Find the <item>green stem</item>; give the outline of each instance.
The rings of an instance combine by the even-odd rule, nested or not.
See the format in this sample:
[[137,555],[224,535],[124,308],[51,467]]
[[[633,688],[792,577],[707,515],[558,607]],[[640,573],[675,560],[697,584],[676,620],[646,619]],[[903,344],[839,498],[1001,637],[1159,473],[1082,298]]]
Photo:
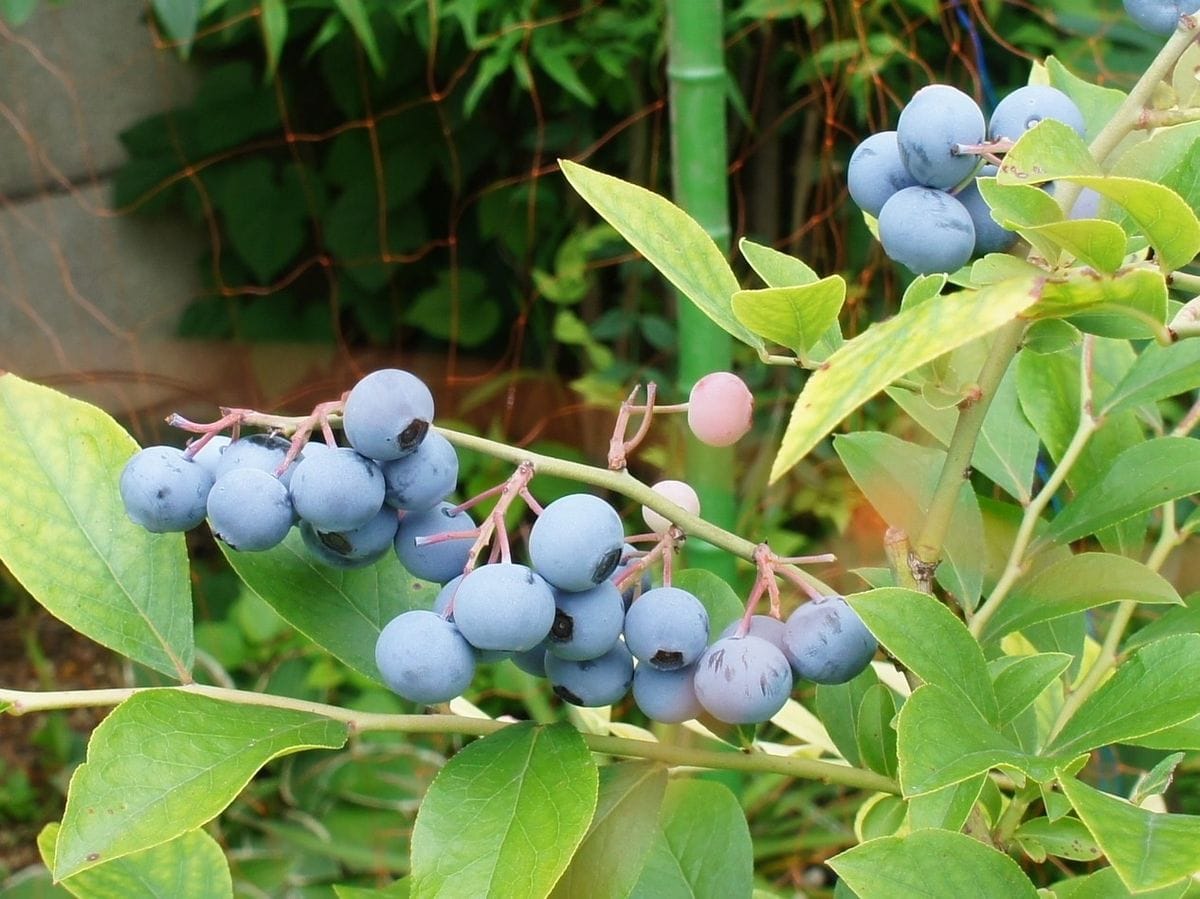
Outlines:
[[988,410],[1000,383],[1018,349],[1027,324],[1023,319],[1015,319],[997,331],[978,380],[979,398],[960,413],[946,455],[946,459],[933,494],[922,531],[915,545],[911,561],[914,576],[925,592],[932,592],[933,575],[939,562],[961,486],[969,474],[970,464],[978,437]]
[[[412,734],[452,734],[483,737],[513,725],[492,719],[443,714],[385,714],[355,711],[331,705],[249,691],[193,684],[179,687],[33,692],[0,689],[0,703],[11,703],[8,713],[19,714],[60,709],[114,706],[146,690],[169,690],[254,706],[291,709],[346,723],[353,732],[394,732]],[[792,756],[706,750],[603,735],[580,734],[592,751],[616,756],[648,759],[670,765],[779,774],[866,790],[899,794],[899,787],[894,781],[868,770]]]
[[1029,806],[1040,794],[1039,787],[1033,783],[1029,783],[1012,797],[997,823],[993,833],[993,839],[997,846],[1007,846],[1017,828],[1020,824]]

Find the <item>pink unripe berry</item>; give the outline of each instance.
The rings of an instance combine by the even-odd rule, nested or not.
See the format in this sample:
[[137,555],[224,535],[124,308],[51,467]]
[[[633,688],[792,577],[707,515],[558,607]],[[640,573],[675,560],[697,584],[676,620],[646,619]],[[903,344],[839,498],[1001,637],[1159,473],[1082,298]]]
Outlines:
[[706,375],[696,382],[690,393],[687,416],[689,426],[699,441],[712,446],[727,446],[733,444],[750,430],[754,401],[750,390],[738,376],[728,372],[715,372]]
[[[691,486],[684,482],[676,480],[663,480],[653,485],[652,489],[692,514],[699,514],[700,502],[695,490]],[[655,533],[663,534],[671,527],[672,522],[662,515],[650,508],[643,506],[642,511],[643,518],[648,527]]]

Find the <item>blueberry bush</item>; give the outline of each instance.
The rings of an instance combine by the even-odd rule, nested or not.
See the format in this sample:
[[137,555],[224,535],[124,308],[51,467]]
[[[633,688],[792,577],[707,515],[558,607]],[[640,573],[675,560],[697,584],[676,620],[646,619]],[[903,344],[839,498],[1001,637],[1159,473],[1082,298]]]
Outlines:
[[[772,896],[739,796],[703,771],[738,773],[738,784],[826,782],[854,798],[853,845],[828,857],[838,897],[1185,896],[1200,870],[1200,817],[1168,811],[1163,799],[1178,768],[1200,749],[1200,606],[1162,573],[1200,526],[1200,305],[1199,116],[1195,76],[1200,19],[1166,2],[1175,23],[1159,54],[1128,93],[1087,83],[1050,57],[986,120],[969,96],[939,84],[918,91],[892,131],[869,137],[849,166],[850,191],[887,253],[915,274],[898,312],[847,339],[839,325],[847,281],[747,239],[738,248],[764,286],[743,286],[710,237],[662,196],[574,162],[560,164],[574,191],[664,277],[763,363],[808,371],[770,470],[774,481],[825,443],[889,527],[875,566],[856,570],[864,589],[842,596],[818,576],[829,555],[789,557],[707,522],[686,483],[643,484],[626,467],[656,419],[684,411],[699,438],[727,446],[753,426],[753,395],[732,372],[706,379],[682,405],[656,406],[653,386],[634,391],[618,411],[607,466],[557,459],[441,425],[428,387],[402,368],[377,370],[301,417],[226,407],[209,423],[171,416],[189,444],[141,449],[105,412],[9,373],[0,375],[0,560],[49,613],[148,672],[143,685],[96,691],[0,691],[6,714],[111,706],[70,781],[64,814],[37,841],[54,880],[73,895],[233,896],[231,863],[246,864],[221,828],[233,802],[284,758],[351,759],[435,735],[464,740],[430,778],[416,810],[393,801],[397,826],[355,870],[392,873],[334,884],[337,896]],[[197,650],[185,532],[206,520],[243,585],[366,689],[388,689],[395,704],[327,703],[221,679]],[[703,540],[747,562],[754,581],[744,601],[714,575],[678,564],[684,539]],[[461,451],[484,454],[512,467],[503,482],[473,497],[456,497]],[[865,403],[892,404],[924,439],[843,427]],[[419,776],[413,759],[357,787],[383,806]],[[481,685],[518,677],[526,692],[499,715],[472,701]],[[1092,760],[1105,755],[1149,761],[1130,783],[1098,778]],[[318,761],[285,779],[293,797],[342,769]],[[542,505],[538,488],[548,476],[574,481],[575,490]],[[1127,4],[1140,19],[1156,4]],[[306,826],[321,831],[319,803]]]

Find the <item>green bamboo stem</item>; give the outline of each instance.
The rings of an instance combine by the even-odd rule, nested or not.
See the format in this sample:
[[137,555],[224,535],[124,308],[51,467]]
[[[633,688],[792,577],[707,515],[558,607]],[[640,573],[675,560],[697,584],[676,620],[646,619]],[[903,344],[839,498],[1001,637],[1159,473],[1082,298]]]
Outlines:
[[[673,188],[676,203],[693,217],[724,250],[730,242],[727,177],[726,76],[724,57],[723,9],[721,0],[667,0],[669,98]],[[678,298],[679,381],[687,389],[708,372],[730,369],[732,362],[731,337],[712,323],[690,300]],[[731,528],[736,519],[733,449],[707,447],[689,436],[684,478],[695,488],[707,518],[724,527]],[[689,547],[690,562],[732,579],[734,570],[730,559],[704,546]]]
[[[171,690],[246,705],[287,709],[309,713],[347,724],[352,732],[392,732],[412,734],[454,734],[481,738],[513,725],[493,719],[444,714],[385,714],[356,711],[336,706],[264,693],[192,684],[184,686],[168,687],[33,692],[0,689],[0,704],[10,703],[9,715],[64,709],[114,706],[146,690]],[[868,770],[793,756],[707,750],[604,735],[581,734],[590,750],[608,755],[653,760],[669,765],[779,774],[866,790],[899,794],[899,787],[894,781]]]

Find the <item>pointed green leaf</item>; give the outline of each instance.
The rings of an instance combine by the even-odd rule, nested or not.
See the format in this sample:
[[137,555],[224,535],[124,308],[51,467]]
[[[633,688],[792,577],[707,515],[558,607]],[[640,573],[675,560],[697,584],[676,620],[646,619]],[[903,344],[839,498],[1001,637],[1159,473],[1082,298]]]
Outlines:
[[36,600],[55,616],[84,635],[148,667],[175,678],[185,678],[192,665],[193,645],[191,597],[185,544],[182,534],[150,534],[126,516],[118,487],[120,472],[139,447],[103,410],[8,374],[0,374],[0,559]]
[[846,683],[831,685],[817,684],[815,702],[817,715],[844,759],[857,767],[861,761],[859,753],[857,732],[860,708],[864,697],[871,688],[880,682],[872,667],[868,666],[864,671]]
[[1200,340],[1182,340],[1167,346],[1152,343],[1143,348],[1133,366],[1117,385],[1104,403],[1102,414],[1107,415],[1188,392],[1200,386]]
[[1200,715],[1200,634],[1169,637],[1144,646],[1118,667],[1115,673],[1087,698],[1047,748],[1047,753],[1076,754],[1114,743],[1125,742],[1161,731]]
[[[1004,657],[989,664],[989,669],[995,672],[993,683],[999,708],[998,719],[1001,725],[1009,723],[1034,702],[1071,664],[1073,656],[1063,653],[1039,653],[1033,655],[1015,658]],[[997,665],[997,661],[1008,664]]]
[[277,70],[280,56],[288,34],[288,14],[285,0],[261,0],[260,13],[260,20],[267,60],[266,75],[268,79],[272,78]]
[[731,299],[740,287],[721,250],[703,228],[675,204],[648,190],[567,160],[560,160],[560,166],[569,183],[592,208],[611,225],[668,280],[722,329],[757,350],[764,350],[763,341],[738,321],[731,307]]
[[[889,525],[912,534],[919,533],[932,500],[945,460],[945,452],[908,443],[890,435],[877,432],[858,432],[837,436],[833,446],[855,483]],[[982,521],[975,495],[969,484],[964,482],[955,503],[951,527],[943,547],[944,559],[937,572],[937,579],[965,608],[974,608],[980,596],[984,561]]]
[[867,690],[860,704],[856,732],[859,755],[866,767],[890,778],[895,778],[897,765],[896,746],[896,733],[892,725],[896,711],[894,698],[890,690],[882,684],[876,684]]
[[[1197,175],[1200,165],[1200,122],[1194,121],[1174,126],[1155,129],[1149,137],[1134,144],[1116,161],[1109,174],[1145,179],[1165,186],[1175,191],[1193,208],[1200,203],[1200,180]],[[1186,72],[1186,77],[1194,84],[1198,84],[1190,67],[1180,62],[1176,67],[1176,73]],[[1199,51],[1193,46],[1189,52],[1195,54]]]
[[1148,735],[1129,738],[1127,742],[1134,745],[1155,749],[1172,750],[1200,751],[1200,715],[1188,720]]
[[881,588],[845,597],[847,601],[889,653],[926,683],[936,685],[959,695],[985,720],[997,721],[997,705],[982,650],[965,626],[946,606],[928,594],[903,588]]
[[1011,631],[1024,629],[1031,625],[1108,603],[1129,600],[1145,603],[1182,603],[1172,584],[1140,562],[1119,555],[1102,553],[1082,553],[1059,561],[1017,582],[1012,591],[986,625],[982,637],[984,642],[996,639]]
[[594,899],[626,897],[637,882],[653,844],[651,836],[655,833],[667,783],[667,769],[658,763],[644,762],[623,762],[602,767],[599,773],[599,796],[595,813],[587,833],[551,895],[563,899]]
[[969,291],[937,296],[870,328],[838,349],[808,380],[793,409],[778,455],[773,464],[770,477],[774,482],[800,460],[844,418],[899,377],[953,349],[999,328],[1036,301],[1040,291],[1031,279],[997,284],[974,292]]
[[1050,119],[1045,119],[1024,133],[1005,157],[997,175],[999,185],[1034,184],[1076,176],[1100,175],[1100,169],[1085,143],[1069,125]]
[[994,284],[1014,278],[1043,278],[1046,273],[1044,269],[1027,261],[1005,253],[990,253],[972,263],[970,271],[970,280],[972,285],[980,287]]
[[417,814],[412,837],[412,894],[417,897],[444,895],[482,897],[547,895],[564,870],[586,833],[597,803],[598,771],[580,733],[567,723],[542,727],[520,723],[466,746],[442,769],[431,784]]
[[[125,896],[143,899],[221,899],[233,896],[232,880],[228,863],[220,846],[207,832],[197,829],[183,834],[163,844],[131,854],[83,871],[62,881],[61,885],[79,899],[96,899]],[[56,822],[46,825],[37,837],[38,848],[47,867],[53,870],[55,866],[55,848],[61,826]]]
[[1137,337],[1154,336],[1146,332],[1146,325],[1135,319],[1134,315],[1146,316],[1165,324],[1167,301],[1167,289],[1164,277],[1160,271],[1143,268],[1131,268],[1108,277],[1098,277],[1093,273],[1073,273],[1068,279],[1047,282],[1038,303],[1025,312],[1027,316],[1035,319],[1068,318],[1080,328],[1107,336],[1124,336],[1120,334],[1108,335],[1101,327],[1111,329],[1114,321],[1137,331],[1129,336]]
[[1046,58],[1045,64],[1050,85],[1066,93],[1075,103],[1082,113],[1086,127],[1084,141],[1090,143],[1110,120],[1126,97],[1125,92],[1109,87],[1103,87],[1077,77],[1066,69],[1058,59],[1052,56]]
[[1058,542],[1071,542],[1123,521],[1146,513],[1168,502],[1200,493],[1200,440],[1186,437],[1161,437],[1132,446],[1114,459],[1104,476],[1083,491],[1067,504],[1051,523],[1045,537]]
[[804,286],[737,291],[732,298],[732,310],[737,319],[749,330],[800,355],[807,354],[836,322],[845,299],[846,285],[842,276],[835,275]]
[[930,829],[915,831],[901,837],[884,837],[861,844],[830,859],[829,864],[861,899],[961,899],[965,896],[1004,897],[1008,899],[1036,899],[1038,892],[1012,858],[964,834]]
[[376,40],[373,28],[369,20],[369,16],[362,0],[334,0],[334,4],[342,15],[347,20],[362,46],[376,74],[381,76],[386,68]]
[[224,701],[176,689],[140,692],[118,706],[92,733],[85,762],[73,773],[56,850],[55,879],[65,879],[80,871],[144,849],[160,845],[212,819],[226,807],[264,764],[276,757],[310,748],[341,748],[349,732],[345,724],[304,712]]
[[979,189],[995,220],[1004,227],[1014,229],[1044,225],[1062,221],[1064,216],[1061,208],[1051,195],[1039,187],[1023,184],[1004,184],[993,178],[984,177],[976,179]]
[[769,247],[754,242],[746,238],[742,238],[738,245],[745,259],[764,282],[770,287],[778,288],[800,286],[817,281],[819,277],[815,271],[799,259]]
[[1014,767],[1041,783],[1053,779],[1056,767],[1063,767],[1070,759],[1064,756],[1053,758],[1029,755],[1007,738],[999,733],[958,693],[933,684],[925,684],[917,689],[901,708],[897,719],[899,779],[905,798],[934,791],[969,779],[998,766]]
[[1013,840],[1037,862],[1044,861],[1047,855],[1079,861],[1091,861],[1100,857],[1101,853],[1091,834],[1080,820],[1070,817],[1061,817],[1051,822],[1046,816],[1025,820],[1013,835]]
[[1136,896],[1125,887],[1115,869],[1111,867],[1106,867],[1087,876],[1054,883],[1050,887],[1057,899],[1181,899],[1188,891],[1190,878],[1160,889],[1147,891],[1139,891]]
[[1098,192],[1122,207],[1142,231],[1157,253],[1159,264],[1166,272],[1190,262],[1200,250],[1200,219],[1182,197],[1169,187],[1145,179],[1107,176],[1085,176],[1081,175],[1066,179]]
[[912,797],[908,802],[908,822],[910,830],[918,830],[926,828],[935,828],[957,832],[963,828],[984,787],[987,777],[986,773],[974,777],[931,792]]
[[197,25],[202,13],[202,0],[152,0],[153,8],[169,39],[178,45],[180,54],[185,59],[189,56],[191,47],[195,37]]
[[1176,770],[1185,757],[1185,752],[1174,752],[1161,760],[1149,771],[1139,777],[1130,793],[1130,801],[1136,805],[1140,805],[1147,799],[1153,796],[1162,796],[1171,786]]
[[1193,593],[1184,598],[1182,606],[1163,610],[1158,610],[1161,614],[1128,636],[1122,646],[1122,650],[1127,652],[1164,637],[1180,634],[1200,633],[1200,593]]
[[734,795],[721,783],[699,780],[671,780],[667,787],[657,835],[643,834],[643,838],[654,840],[648,861],[629,899],[659,899],[678,896],[694,899],[726,899],[750,895],[753,867],[753,849],[745,816]]
[[1114,274],[1121,266],[1126,256],[1127,236],[1120,226],[1112,222],[1096,219],[1074,219],[1021,228],[1020,232],[1023,236],[1036,235],[1072,256],[1078,261],[1104,274]]
[[1196,852],[1200,843],[1200,817],[1147,811],[1067,777],[1060,782],[1063,790],[1126,887],[1133,893],[1166,887],[1183,878],[1200,872],[1200,855]]
[[948,276],[943,273],[918,275],[906,288],[901,299],[901,310],[912,308],[940,294],[948,282]]
[[232,568],[253,592],[273,607],[289,624],[362,675],[378,680],[373,648],[383,627],[394,617],[413,608],[430,608],[436,595],[436,586],[417,581],[403,569],[393,552],[371,566],[350,570],[334,569],[321,564],[308,552],[295,528],[280,546],[264,552],[236,552],[219,543]]

